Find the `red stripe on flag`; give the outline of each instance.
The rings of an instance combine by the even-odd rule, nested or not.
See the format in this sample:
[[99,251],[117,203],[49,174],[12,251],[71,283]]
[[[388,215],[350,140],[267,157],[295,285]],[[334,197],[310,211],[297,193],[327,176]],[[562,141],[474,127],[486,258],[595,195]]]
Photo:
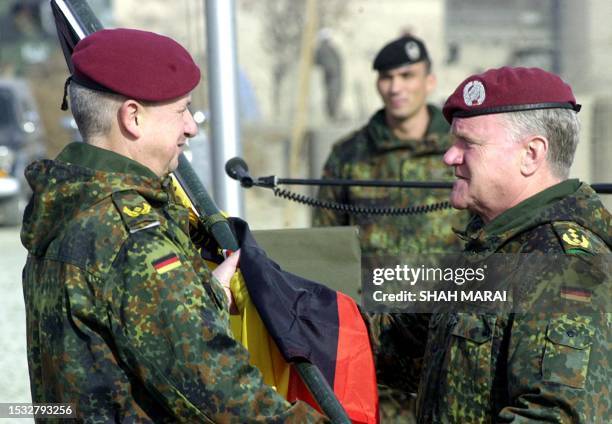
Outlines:
[[[379,424],[379,418],[378,395],[374,362],[367,329],[362,317],[353,299],[337,291],[336,296],[336,302],[338,310],[338,339],[333,391],[354,424]],[[292,366],[291,370],[287,398],[291,402],[298,400],[305,401],[320,412],[321,410],[300,378],[296,370]],[[334,331],[330,327],[327,331]]]
[[165,266],[173,263],[178,261],[179,260],[178,256],[175,255],[174,257],[168,259],[161,262],[157,263],[154,264],[155,269],[159,269]]
[[590,291],[578,289],[568,288],[563,288],[561,293],[575,295],[577,296],[590,297],[592,293]]
[[375,367],[367,329],[359,310],[353,299],[343,293],[337,293],[339,328],[336,367],[334,382],[334,391],[347,412],[353,423],[379,424],[378,396]]

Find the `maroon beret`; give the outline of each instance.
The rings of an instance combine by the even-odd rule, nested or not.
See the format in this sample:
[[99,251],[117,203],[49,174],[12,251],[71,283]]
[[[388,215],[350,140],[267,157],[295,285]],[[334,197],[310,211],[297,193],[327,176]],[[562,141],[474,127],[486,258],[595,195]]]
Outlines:
[[132,29],[106,29],[95,32],[83,39],[76,45],[72,55],[74,70],[72,78],[76,83],[95,90],[119,94],[132,99],[156,102],[171,100],[187,94],[196,87],[200,79],[200,70],[187,50],[171,38],[150,32]]
[[447,121],[451,124],[453,117],[467,117],[488,114],[540,109],[559,108],[571,109],[577,112],[582,108],[576,101],[570,86],[556,75],[537,68],[503,67],[498,69],[490,69],[483,73],[471,76],[462,82],[444,104],[443,113]]

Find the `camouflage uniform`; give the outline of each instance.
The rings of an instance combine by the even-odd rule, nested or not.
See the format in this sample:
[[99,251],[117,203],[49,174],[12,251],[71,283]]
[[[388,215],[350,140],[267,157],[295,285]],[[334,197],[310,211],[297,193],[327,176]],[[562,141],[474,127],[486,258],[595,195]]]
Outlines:
[[[449,126],[438,108],[428,104],[430,122],[424,138],[417,140],[401,140],[394,136],[386,124],[384,110],[377,111],[368,124],[335,145],[324,167],[323,176],[327,178],[421,181],[450,181],[453,177],[453,171],[442,163],[442,156],[450,146]],[[359,225],[362,254],[362,264],[364,279],[371,278],[370,270],[377,267],[401,264],[403,255],[427,252],[431,253],[456,252],[461,251],[461,245],[451,228],[464,228],[467,222],[467,213],[450,209],[429,214],[402,216],[387,216],[353,215],[316,208],[312,223],[317,226]],[[448,190],[440,190],[364,187],[321,187],[319,194],[320,199],[368,207],[404,207],[448,201]],[[423,352],[411,349],[402,356],[401,367],[387,373],[383,370],[377,372],[379,383],[396,386],[399,380],[408,382],[401,391],[390,394],[388,388],[381,387],[381,413],[383,422],[390,422],[394,416],[397,422],[405,422],[410,419],[406,403],[412,402],[408,392],[416,392],[421,360]],[[420,340],[427,335],[427,315],[422,314],[402,318],[411,320],[410,335],[396,326],[397,334],[391,335],[387,333],[382,337],[398,337],[408,345],[416,327],[422,330]],[[378,338],[377,326],[396,319],[395,315],[377,315],[370,323],[374,338],[373,345],[377,361],[386,355],[385,341]]]
[[[450,181],[453,177],[453,171],[442,163],[442,156],[450,146],[448,131],[449,127],[438,108],[427,106],[431,117],[429,127],[424,138],[419,140],[401,140],[394,136],[385,123],[384,110],[378,111],[366,126],[334,145],[333,149],[324,167],[323,178],[329,178],[404,181]],[[396,256],[407,253],[460,251],[461,246],[450,227],[462,228],[466,225],[465,214],[454,210],[446,210],[430,214],[395,217],[389,216],[353,215],[316,208],[313,219],[314,226],[356,225],[360,227],[362,254],[366,261],[375,261],[375,257]],[[328,187],[320,188],[319,198],[349,204],[372,207],[404,207],[448,201],[448,190],[410,189],[371,187]]]
[[[610,230],[611,216],[590,187],[575,180],[568,180],[536,195],[504,213],[486,225],[476,217],[461,236],[466,242],[466,257],[481,260],[495,253],[516,254],[517,259],[526,254],[559,254],[573,261],[571,267],[559,266],[543,259],[527,266],[506,270],[505,274],[524,282],[523,312],[488,314],[458,312],[432,315],[429,326],[429,335],[418,394],[418,421],[425,423],[543,422],[576,423],[608,423],[612,412],[608,387],[612,379],[610,341],[611,334],[609,304],[611,286],[610,273],[612,238]],[[587,295],[580,299],[567,299],[562,292],[569,284]],[[393,368],[394,351],[400,356],[402,347],[388,346],[387,367]],[[406,330],[407,323],[399,321],[381,331],[394,332],[394,325]]]
[[28,357],[33,402],[65,402],[75,404],[80,417],[88,422],[316,422],[324,419],[301,401],[292,405],[263,383],[259,371],[248,365],[248,353],[230,335],[226,296],[188,237],[188,211],[175,203],[169,178],[159,178],[142,165],[114,153],[78,142],[68,146],[55,161],[39,161],[28,167],[26,174],[35,194],[26,210],[21,237],[30,254],[22,276],[27,318]]

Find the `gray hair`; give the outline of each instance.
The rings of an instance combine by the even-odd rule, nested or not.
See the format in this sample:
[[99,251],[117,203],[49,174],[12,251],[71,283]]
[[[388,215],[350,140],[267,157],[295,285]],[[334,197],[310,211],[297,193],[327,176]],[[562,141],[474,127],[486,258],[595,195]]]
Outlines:
[[95,137],[105,136],[110,133],[112,123],[116,116],[121,105],[125,100],[124,96],[102,92],[89,89],[72,81],[69,86],[70,102],[70,107],[76,123],[85,142]]
[[544,109],[504,113],[503,116],[511,133],[511,140],[518,141],[528,135],[540,135],[549,140],[549,148],[546,159],[554,175],[559,178],[565,179],[569,176],[569,172],[579,140],[580,124],[576,112],[568,109],[556,108],[552,109]]

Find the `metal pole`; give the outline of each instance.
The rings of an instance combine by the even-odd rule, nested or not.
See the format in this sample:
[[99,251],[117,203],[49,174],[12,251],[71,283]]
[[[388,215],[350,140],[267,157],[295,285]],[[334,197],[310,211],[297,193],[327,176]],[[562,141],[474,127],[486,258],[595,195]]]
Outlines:
[[237,62],[235,28],[235,0],[206,0],[207,65],[208,73],[211,134],[213,190],[215,200],[221,209],[234,216],[244,216],[243,198],[239,185],[227,178],[224,173],[224,164],[228,159],[241,154],[241,149],[239,125]]
[[561,75],[563,70],[562,67],[562,61],[561,57],[562,53],[562,33],[563,29],[561,28],[562,22],[562,7],[561,0],[553,0],[551,3],[551,21],[552,26],[551,31],[552,51],[551,72]]

